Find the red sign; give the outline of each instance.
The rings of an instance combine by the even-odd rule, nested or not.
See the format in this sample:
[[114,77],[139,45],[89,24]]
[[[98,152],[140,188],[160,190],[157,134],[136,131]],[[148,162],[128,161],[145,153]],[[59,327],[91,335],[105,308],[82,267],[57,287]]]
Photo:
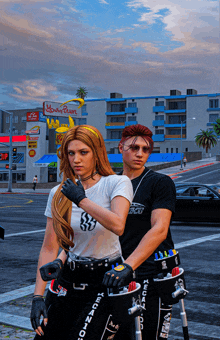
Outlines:
[[[26,135],[20,135],[22,136],[16,135],[14,136],[12,136],[12,142],[26,142]],[[10,141],[10,137],[8,136],[2,136],[4,137],[0,137],[0,143],[9,143]]]
[[27,121],[39,121],[39,112],[27,112]]
[[8,161],[9,159],[9,153],[7,152],[0,152],[0,161]]
[[36,151],[32,149],[29,151],[29,156],[32,157],[34,157],[36,155]]

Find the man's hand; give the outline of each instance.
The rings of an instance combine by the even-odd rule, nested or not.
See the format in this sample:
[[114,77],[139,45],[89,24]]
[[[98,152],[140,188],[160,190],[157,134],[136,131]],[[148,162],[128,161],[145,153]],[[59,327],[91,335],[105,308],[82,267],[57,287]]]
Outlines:
[[122,263],[122,264],[109,271],[105,273],[104,278],[102,284],[109,288],[112,287],[119,287],[124,286],[130,283],[133,279],[133,274],[134,272],[131,266],[125,263]]
[[85,191],[80,181],[79,180],[75,185],[71,179],[67,179],[62,187],[61,191],[69,200],[73,202],[78,206],[79,206],[80,201],[85,198],[86,198]]
[[[33,329],[40,335],[39,333],[43,334],[42,333],[42,330],[40,326],[40,318],[43,314],[45,326],[48,320],[48,316],[46,306],[44,300],[44,298],[40,296],[36,296],[35,298],[34,296],[32,303],[31,314],[30,318]],[[37,328],[40,327],[39,329]]]
[[53,279],[56,279],[61,271],[63,267],[63,264],[61,260],[60,259],[56,259],[55,261],[48,263],[41,267],[40,267],[39,271],[40,270],[41,277],[43,281],[49,281]]

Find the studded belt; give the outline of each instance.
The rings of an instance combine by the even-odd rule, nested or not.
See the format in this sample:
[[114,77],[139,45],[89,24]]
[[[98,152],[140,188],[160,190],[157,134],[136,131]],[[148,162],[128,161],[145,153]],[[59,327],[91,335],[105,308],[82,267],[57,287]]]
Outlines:
[[69,257],[69,255],[68,254],[67,263],[67,264],[70,268],[73,271],[77,269],[83,269],[83,270],[87,269],[92,271],[98,268],[103,267],[109,267],[113,264],[119,264],[123,262],[121,256],[119,256],[113,259],[113,258],[106,257],[101,259],[93,259],[85,258],[85,260],[75,258],[74,260]]

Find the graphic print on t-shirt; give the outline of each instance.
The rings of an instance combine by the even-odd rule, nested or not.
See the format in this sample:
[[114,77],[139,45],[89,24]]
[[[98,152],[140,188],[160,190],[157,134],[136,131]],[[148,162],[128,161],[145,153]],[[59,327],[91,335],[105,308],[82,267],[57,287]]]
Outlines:
[[82,212],[81,216],[80,227],[83,231],[91,231],[95,228],[97,221],[91,216],[87,213],[86,212]]
[[137,203],[132,202],[131,206],[130,207],[128,215],[129,214],[142,214],[145,208],[145,206],[143,204]]

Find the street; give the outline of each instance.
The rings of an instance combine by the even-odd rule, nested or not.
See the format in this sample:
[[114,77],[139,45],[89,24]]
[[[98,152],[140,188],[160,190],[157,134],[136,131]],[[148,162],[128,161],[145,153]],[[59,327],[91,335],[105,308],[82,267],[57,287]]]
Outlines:
[[[171,229],[176,248],[179,252],[181,260],[181,266],[185,271],[185,277],[187,289],[189,293],[184,300],[189,326],[190,339],[203,340],[209,340],[220,339],[220,332],[219,309],[220,300],[219,281],[219,273],[218,269],[220,264],[219,256],[220,234],[220,226],[216,223],[192,223],[172,222]],[[46,222],[46,218],[44,212],[48,196],[48,194],[0,194],[0,225],[5,228],[5,240],[0,240],[1,270],[0,277],[1,289],[0,302],[4,294],[21,288],[26,287],[28,293],[23,296],[30,294],[29,287],[35,283],[35,277],[38,257],[43,239]],[[219,164],[184,173],[173,181],[194,181],[202,183],[220,183],[220,177]],[[182,339],[182,330],[178,304],[173,307],[173,318],[171,322],[170,340],[177,339]],[[1,313],[22,314],[14,307],[10,307],[6,303],[2,303]],[[24,316],[28,317],[30,311],[26,309]]]

